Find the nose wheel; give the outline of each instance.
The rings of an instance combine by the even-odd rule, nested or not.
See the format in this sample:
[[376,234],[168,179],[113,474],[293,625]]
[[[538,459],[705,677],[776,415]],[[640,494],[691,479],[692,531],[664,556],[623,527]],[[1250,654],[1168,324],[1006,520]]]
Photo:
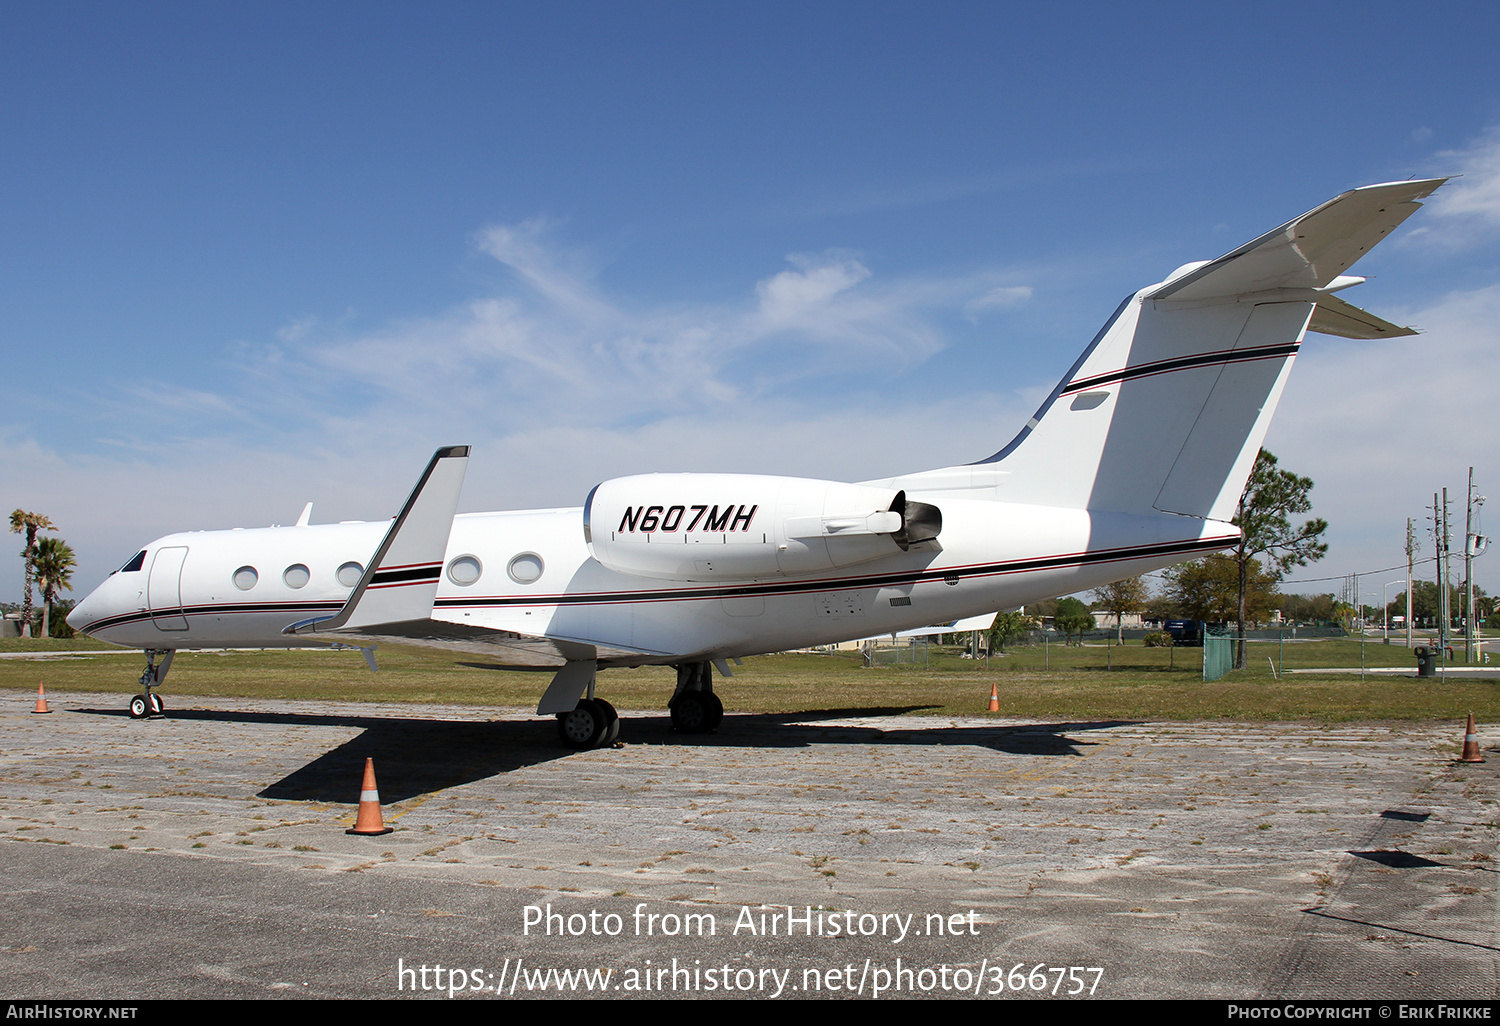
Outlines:
[[161,717],[165,715],[164,701],[160,695],[153,693],[132,696],[128,707],[128,711],[131,718],[136,719]]

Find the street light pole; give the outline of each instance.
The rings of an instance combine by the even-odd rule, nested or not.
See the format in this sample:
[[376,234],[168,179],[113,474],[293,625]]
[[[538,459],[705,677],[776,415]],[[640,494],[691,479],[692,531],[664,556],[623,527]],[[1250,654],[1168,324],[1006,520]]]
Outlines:
[[1389,645],[1389,611],[1388,588],[1393,585],[1408,583],[1398,579],[1398,580],[1386,583],[1383,587],[1383,601],[1384,639],[1383,643]]

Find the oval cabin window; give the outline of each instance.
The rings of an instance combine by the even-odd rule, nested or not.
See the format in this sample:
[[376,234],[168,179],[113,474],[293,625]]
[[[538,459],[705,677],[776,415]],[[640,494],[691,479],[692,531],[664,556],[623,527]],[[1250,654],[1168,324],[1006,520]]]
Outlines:
[[447,566],[447,577],[455,584],[461,586],[470,586],[477,582],[482,574],[482,565],[479,559],[472,555],[463,555],[453,559]]
[[539,555],[530,552],[517,555],[511,560],[508,566],[508,574],[516,582],[520,584],[530,584],[539,579],[544,569],[543,561]]

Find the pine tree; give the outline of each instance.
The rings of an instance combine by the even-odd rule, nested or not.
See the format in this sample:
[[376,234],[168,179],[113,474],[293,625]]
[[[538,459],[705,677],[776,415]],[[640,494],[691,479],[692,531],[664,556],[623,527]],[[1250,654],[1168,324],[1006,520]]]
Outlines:
[[1309,494],[1313,486],[1312,480],[1277,468],[1277,457],[1261,448],[1233,521],[1242,531],[1241,544],[1232,552],[1238,565],[1238,594],[1237,623],[1239,641],[1236,668],[1244,668],[1246,661],[1244,637],[1251,563],[1263,557],[1266,573],[1274,582],[1294,566],[1301,566],[1324,557],[1328,545],[1320,540],[1328,525],[1324,519],[1314,518],[1293,529],[1289,517],[1311,510]]

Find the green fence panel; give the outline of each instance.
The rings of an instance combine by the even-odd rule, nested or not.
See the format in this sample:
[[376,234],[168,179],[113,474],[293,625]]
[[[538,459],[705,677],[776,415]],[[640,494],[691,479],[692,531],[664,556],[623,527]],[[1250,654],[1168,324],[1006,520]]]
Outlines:
[[1203,641],[1202,679],[1206,682],[1220,679],[1232,669],[1234,660],[1234,637],[1228,634],[1217,634],[1205,631]]

